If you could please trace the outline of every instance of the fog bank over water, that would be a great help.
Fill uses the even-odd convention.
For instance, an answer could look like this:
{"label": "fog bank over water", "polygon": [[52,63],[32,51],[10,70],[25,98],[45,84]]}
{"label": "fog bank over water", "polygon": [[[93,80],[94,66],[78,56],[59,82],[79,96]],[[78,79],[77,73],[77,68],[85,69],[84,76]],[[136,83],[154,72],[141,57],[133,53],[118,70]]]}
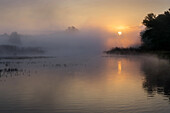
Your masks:
{"label": "fog bank over water", "polygon": [[[119,35],[115,32],[109,32],[99,29],[86,29],[78,30],[76,27],[74,31],[74,29],[69,29],[61,31],[56,31],[58,32],[40,34],[28,35],[18,33],[6,34],[0,35],[0,45],[10,45],[22,47],[32,47],[36,48],[36,47],[40,48],[44,51],[45,55],[73,55],[100,54],[104,51],[109,49],[113,47],[125,47],[136,46],[140,44],[140,39],[137,32],[133,32],[123,33],[122,36],[117,36]],[[17,43],[17,39],[18,41],[20,43]],[[13,42],[10,41],[13,40]]]}

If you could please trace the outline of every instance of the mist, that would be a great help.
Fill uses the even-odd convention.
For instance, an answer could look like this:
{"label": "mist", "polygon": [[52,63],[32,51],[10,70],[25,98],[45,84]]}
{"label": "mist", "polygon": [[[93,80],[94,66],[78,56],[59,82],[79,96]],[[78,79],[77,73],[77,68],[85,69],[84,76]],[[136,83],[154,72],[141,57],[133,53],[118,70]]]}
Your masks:
{"label": "mist", "polygon": [[[72,56],[90,55],[94,55],[98,54],[99,55],[103,53],[103,51],[107,50],[113,47],[129,47],[133,46],[140,45],[140,39],[137,35],[139,34],[136,32],[132,32],[119,36],[114,32],[108,32],[105,30],[94,28],[92,28],[78,29],[74,27],[70,27],[70,30],[69,28],[65,30],[61,31],[57,31],[52,33],[37,34],[31,35],[22,34],[15,32],[14,32],[10,34],[4,34],[0,35],[0,45],[7,45],[19,47],[21,51],[19,54],[18,52],[10,54],[11,55],[36,55],[65,56],[74,55]],[[8,51],[10,49],[5,49],[1,47],[3,51],[7,50]],[[9,55],[7,54],[12,52],[7,52],[4,54]]]}

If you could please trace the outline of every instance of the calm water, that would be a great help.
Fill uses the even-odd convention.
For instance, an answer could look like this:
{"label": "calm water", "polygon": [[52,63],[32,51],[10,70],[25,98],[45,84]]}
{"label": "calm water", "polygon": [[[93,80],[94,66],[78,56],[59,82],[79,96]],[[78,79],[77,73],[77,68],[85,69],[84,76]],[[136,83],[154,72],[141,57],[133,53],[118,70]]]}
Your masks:
{"label": "calm water", "polygon": [[166,113],[170,112],[170,62],[164,59],[160,59],[155,56],[114,56],[106,57],[100,56],[78,57],[60,57],[50,58],[28,59],[0,59],[0,113]]}

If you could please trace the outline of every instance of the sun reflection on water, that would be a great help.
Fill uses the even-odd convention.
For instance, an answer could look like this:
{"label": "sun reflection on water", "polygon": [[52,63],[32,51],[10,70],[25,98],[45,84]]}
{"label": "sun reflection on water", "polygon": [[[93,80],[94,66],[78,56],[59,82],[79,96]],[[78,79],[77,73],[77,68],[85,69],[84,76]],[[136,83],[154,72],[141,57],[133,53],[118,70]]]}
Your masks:
{"label": "sun reflection on water", "polygon": [[121,74],[122,69],[122,65],[121,61],[118,61],[118,74]]}

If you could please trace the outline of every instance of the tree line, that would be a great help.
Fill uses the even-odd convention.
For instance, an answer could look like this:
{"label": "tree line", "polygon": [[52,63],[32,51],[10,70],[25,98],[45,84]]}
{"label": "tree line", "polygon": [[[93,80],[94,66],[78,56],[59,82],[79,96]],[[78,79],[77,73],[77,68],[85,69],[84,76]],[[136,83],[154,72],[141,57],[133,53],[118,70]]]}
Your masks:
{"label": "tree line", "polygon": [[142,43],[141,47],[142,49],[153,50],[170,50],[170,8],[167,12],[166,10],[163,14],[156,15],[153,13],[148,14],[143,21],[143,25],[146,27],[144,31],[141,32],[141,39]]}

